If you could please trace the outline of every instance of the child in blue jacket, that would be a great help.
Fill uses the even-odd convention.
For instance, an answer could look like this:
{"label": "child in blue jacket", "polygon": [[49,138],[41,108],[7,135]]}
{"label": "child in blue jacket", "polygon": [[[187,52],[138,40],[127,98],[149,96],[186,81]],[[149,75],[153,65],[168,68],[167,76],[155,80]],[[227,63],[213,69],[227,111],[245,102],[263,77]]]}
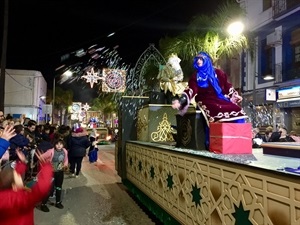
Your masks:
{"label": "child in blue jacket", "polygon": [[89,158],[89,162],[92,163],[97,162],[98,158],[98,154],[97,141],[97,134],[96,129],[93,129],[89,137],[91,143],[90,145],[88,154]]}

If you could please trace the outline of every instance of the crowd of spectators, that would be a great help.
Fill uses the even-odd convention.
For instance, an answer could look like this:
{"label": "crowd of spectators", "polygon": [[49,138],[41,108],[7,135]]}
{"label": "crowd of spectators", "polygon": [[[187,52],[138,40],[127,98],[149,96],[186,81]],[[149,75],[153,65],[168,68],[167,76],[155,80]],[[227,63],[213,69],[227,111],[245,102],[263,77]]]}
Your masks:
{"label": "crowd of spectators", "polygon": [[259,128],[253,128],[252,131],[253,148],[259,148],[262,143],[271,142],[300,142],[300,136],[294,131],[292,131],[288,132],[287,128],[284,126],[278,126],[274,131],[272,126],[268,126],[265,130],[263,134]]}
{"label": "crowd of spectators", "polygon": [[[49,212],[47,205],[49,198],[54,196],[56,201],[54,205],[60,209],[65,207],[62,205],[61,196],[62,186],[65,173],[70,173],[70,177],[78,177],[80,174],[82,158],[86,155],[86,150],[91,144],[88,137],[88,133],[84,129],[80,128],[73,130],[68,126],[62,125],[58,127],[47,123],[43,125],[38,124],[35,120],[24,118],[15,119],[8,115],[5,117],[2,111],[0,111],[0,161],[1,165],[0,176],[0,195],[5,192],[13,200],[5,206],[0,205],[0,214],[3,224],[33,224],[33,215],[34,207],[38,205],[41,210],[45,212]],[[25,195],[30,188],[31,194],[20,201],[20,197]],[[22,182],[19,182],[20,178]]]}

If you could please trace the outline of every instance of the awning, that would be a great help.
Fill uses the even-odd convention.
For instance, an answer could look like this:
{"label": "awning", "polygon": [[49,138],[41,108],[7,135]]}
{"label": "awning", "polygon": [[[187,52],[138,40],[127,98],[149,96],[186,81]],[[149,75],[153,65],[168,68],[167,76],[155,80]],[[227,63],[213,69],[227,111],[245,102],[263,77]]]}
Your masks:
{"label": "awning", "polygon": [[282,102],[295,101],[300,100],[300,97],[296,97],[298,98],[292,98],[282,99],[278,99],[277,102]]}
{"label": "awning", "polygon": [[300,97],[296,97],[298,98],[293,98],[281,99],[277,100],[277,107],[280,108],[287,108],[296,107],[300,107]]}

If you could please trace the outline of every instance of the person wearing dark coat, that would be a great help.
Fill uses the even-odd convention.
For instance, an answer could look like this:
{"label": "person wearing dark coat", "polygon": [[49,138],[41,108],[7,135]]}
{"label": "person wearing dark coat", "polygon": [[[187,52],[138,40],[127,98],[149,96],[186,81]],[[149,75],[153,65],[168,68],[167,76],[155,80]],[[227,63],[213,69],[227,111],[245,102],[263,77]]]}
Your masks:
{"label": "person wearing dark coat", "polygon": [[276,131],[274,131],[274,133],[273,131],[269,140],[269,142],[279,142],[279,139],[281,135],[280,132]]}
{"label": "person wearing dark coat", "polygon": [[286,128],[283,127],[279,129],[280,136],[279,138],[279,142],[295,142],[295,140],[289,136]]}
{"label": "person wearing dark coat", "polygon": [[19,148],[22,152],[26,153],[26,150],[24,150],[24,146],[25,148],[29,143],[29,139],[24,136],[24,129],[23,125],[18,125],[14,126],[14,127],[16,135],[10,139],[10,148],[9,150],[10,160],[14,160],[17,158],[16,153],[16,149]]}
{"label": "person wearing dark coat", "polygon": [[70,163],[70,168],[71,176],[74,177],[78,177],[81,170],[82,160],[84,159],[82,158],[86,156],[86,150],[90,145],[91,144],[89,140],[87,134],[88,136],[87,132],[80,127],[75,130],[75,132],[72,132],[71,136],[69,140],[68,149],[69,147],[69,154],[68,152]]}

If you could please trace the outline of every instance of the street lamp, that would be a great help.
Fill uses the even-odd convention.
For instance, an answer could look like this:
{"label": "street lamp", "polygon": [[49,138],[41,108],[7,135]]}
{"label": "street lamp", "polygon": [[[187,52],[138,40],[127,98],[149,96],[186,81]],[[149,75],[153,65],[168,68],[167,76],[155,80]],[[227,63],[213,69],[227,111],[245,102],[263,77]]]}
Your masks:
{"label": "street lamp", "polygon": [[263,79],[266,80],[274,80],[275,78],[272,74],[268,74],[264,76]]}
{"label": "street lamp", "polygon": [[41,99],[44,100],[46,99],[46,96],[44,95],[38,97]]}
{"label": "street lamp", "polygon": [[242,22],[238,21],[236,22],[234,22],[230,24],[229,25],[227,28],[227,32],[232,36],[237,36],[241,34],[242,34],[242,33],[244,29],[244,24]]}
{"label": "street lamp", "polygon": [[[56,84],[56,80],[57,76],[54,76],[53,81],[53,91],[52,95],[53,93],[52,106],[52,124],[54,124],[54,114],[55,98],[55,94]],[[63,76],[69,77],[72,76],[73,72],[69,70],[65,71],[62,75]]]}

